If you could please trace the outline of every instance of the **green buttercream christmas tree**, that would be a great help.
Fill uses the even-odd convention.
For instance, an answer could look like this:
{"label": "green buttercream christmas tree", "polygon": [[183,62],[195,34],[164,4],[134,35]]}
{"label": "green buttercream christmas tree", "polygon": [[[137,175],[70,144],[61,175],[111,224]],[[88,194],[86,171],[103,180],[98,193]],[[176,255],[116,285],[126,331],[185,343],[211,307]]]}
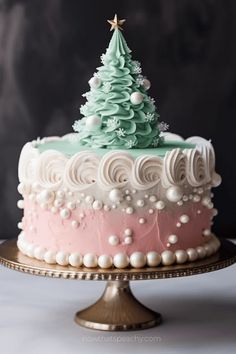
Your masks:
{"label": "green buttercream christmas tree", "polygon": [[97,148],[123,149],[138,148],[146,148],[159,146],[162,140],[160,136],[160,126],[158,122],[159,114],[157,113],[154,101],[147,93],[150,86],[150,81],[145,78],[141,73],[140,63],[131,59],[131,52],[121,32],[121,26],[125,20],[118,20],[116,14],[114,19],[107,21],[112,25],[111,30],[115,30],[105,54],[101,56],[102,67],[97,68],[97,72],[89,81],[90,91],[83,95],[88,101],[81,107],[80,111],[84,118],[75,122],[73,126],[74,130],[78,133],[78,139],[80,144],[88,147]]}

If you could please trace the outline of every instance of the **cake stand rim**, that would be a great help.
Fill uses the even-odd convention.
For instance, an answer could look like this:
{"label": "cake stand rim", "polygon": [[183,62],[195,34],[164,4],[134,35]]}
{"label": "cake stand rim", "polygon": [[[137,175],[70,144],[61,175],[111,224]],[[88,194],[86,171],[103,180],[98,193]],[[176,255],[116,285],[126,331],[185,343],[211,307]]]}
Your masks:
{"label": "cake stand rim", "polygon": [[[11,239],[3,242],[0,246],[0,264],[9,268],[15,270],[33,275],[45,276],[55,278],[73,279],[82,280],[106,280],[110,281],[119,280],[125,281],[138,280],[144,280],[163,279],[187,276],[198,275],[222,269],[227,267],[236,263],[236,245],[232,242],[226,239],[220,239],[221,243],[221,246],[218,252],[214,255],[204,259],[193,262],[189,262],[181,265],[162,266],[154,267],[146,267],[138,269],[132,268],[121,269],[79,268],[75,268],[70,266],[50,265],[29,257],[23,255],[17,248],[17,239]],[[20,262],[18,258],[23,259],[24,260]]]}

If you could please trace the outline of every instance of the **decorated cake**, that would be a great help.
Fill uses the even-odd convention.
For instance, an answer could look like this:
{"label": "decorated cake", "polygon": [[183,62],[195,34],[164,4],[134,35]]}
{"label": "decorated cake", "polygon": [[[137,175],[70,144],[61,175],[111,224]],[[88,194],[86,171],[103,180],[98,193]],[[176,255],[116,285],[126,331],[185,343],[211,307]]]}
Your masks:
{"label": "decorated cake", "polygon": [[148,93],[151,83],[142,73],[140,63],[133,59],[122,32],[122,26],[125,20],[119,20],[116,15],[113,20],[109,20],[113,34],[105,54],[101,55],[101,65],[89,81],[89,91],[83,95],[86,102],[80,109],[82,118],[73,123],[74,132],[61,137],[50,137],[39,139],[26,143],[21,152],[19,162],[19,183],[18,190],[22,197],[17,206],[25,211],[22,220],[18,225],[21,230],[17,242],[19,250],[25,255],[47,263],[73,267],[132,268],[166,266],[191,262],[210,256],[217,252],[221,242],[211,232],[214,217],[217,213],[212,201],[212,187],[217,187],[222,180],[215,170],[215,155],[211,142],[200,137],[192,137],[185,140],[178,135],[165,132],[169,126],[161,121],[154,100]]}

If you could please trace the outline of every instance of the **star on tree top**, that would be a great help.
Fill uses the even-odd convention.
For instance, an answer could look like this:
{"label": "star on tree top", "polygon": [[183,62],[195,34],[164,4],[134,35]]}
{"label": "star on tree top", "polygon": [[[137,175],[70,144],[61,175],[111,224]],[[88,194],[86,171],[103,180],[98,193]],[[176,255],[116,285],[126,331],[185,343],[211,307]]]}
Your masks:
{"label": "star on tree top", "polygon": [[121,27],[124,23],[126,21],[125,19],[119,20],[117,16],[117,15],[116,13],[113,20],[107,20],[108,23],[111,24],[110,32],[111,31],[115,29],[118,29],[123,30],[123,28]]}

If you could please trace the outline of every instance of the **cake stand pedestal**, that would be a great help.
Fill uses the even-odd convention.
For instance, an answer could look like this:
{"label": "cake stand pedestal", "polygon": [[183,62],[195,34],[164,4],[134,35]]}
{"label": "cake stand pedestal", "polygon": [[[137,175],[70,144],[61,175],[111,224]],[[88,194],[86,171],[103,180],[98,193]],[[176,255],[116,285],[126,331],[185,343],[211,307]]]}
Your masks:
{"label": "cake stand pedestal", "polygon": [[107,270],[96,268],[90,269],[86,268],[82,268],[65,267],[57,265],[49,265],[43,262],[24,256],[18,249],[16,245],[16,240],[9,240],[0,245],[0,263],[12,269],[35,275],[47,276],[57,278],[87,280],[107,280],[107,284],[103,294],[98,301],[89,307],[76,313],[75,318],[76,323],[88,328],[111,331],[134,330],[149,328],[157,325],[161,323],[161,315],[149,309],[138,301],[133,294],[129,285],[129,281],[136,280],[164,279],[168,278],[195,275],[218,270],[231,265],[236,262],[236,246],[231,242],[227,240],[221,240],[221,246],[218,253],[206,259],[182,265],[178,265],[137,269],[116,269],[114,268]]}

